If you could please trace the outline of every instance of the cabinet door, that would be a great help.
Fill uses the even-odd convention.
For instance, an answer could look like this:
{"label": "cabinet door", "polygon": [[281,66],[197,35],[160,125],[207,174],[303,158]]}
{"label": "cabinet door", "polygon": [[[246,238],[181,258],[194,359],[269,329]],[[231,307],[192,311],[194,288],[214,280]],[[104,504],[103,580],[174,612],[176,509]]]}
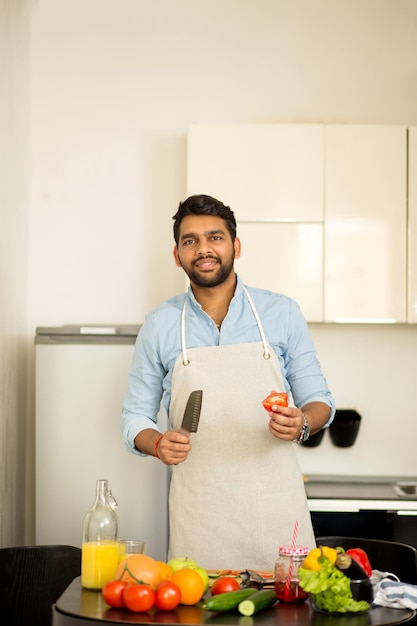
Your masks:
{"label": "cabinet door", "polygon": [[333,125],[325,127],[325,321],[402,322],[406,319],[406,127],[348,126]]}
{"label": "cabinet door", "polygon": [[242,245],[241,258],[235,261],[235,269],[245,284],[278,292],[293,298],[298,302],[307,321],[316,322],[323,322],[323,304],[322,300],[323,280],[322,250],[323,240],[323,226],[319,224],[238,223],[237,231]]}
{"label": "cabinet door", "polygon": [[408,322],[413,323],[417,323],[417,127],[413,127],[409,129],[409,151],[408,174],[408,197],[409,205],[408,209],[409,217],[409,226],[408,230],[409,244],[408,252],[409,256],[408,261]]}
{"label": "cabinet door", "polygon": [[238,220],[265,220],[319,222],[323,221],[323,126],[305,124],[247,124],[243,125],[193,125],[189,127],[187,154],[187,195],[198,194],[207,194],[215,197],[231,207]]}

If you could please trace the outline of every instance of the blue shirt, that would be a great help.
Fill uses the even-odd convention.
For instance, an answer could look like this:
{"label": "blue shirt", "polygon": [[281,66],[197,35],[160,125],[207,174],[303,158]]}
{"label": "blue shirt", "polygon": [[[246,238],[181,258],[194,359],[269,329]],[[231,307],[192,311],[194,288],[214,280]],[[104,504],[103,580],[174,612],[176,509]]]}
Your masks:
{"label": "blue shirt", "polygon": [[[121,422],[123,436],[129,450],[142,455],[134,446],[134,440],[140,431],[149,428],[157,428],[156,423],[161,401],[168,415],[171,395],[172,370],[181,351],[181,316],[184,300],[188,300],[185,330],[187,348],[257,342],[261,341],[260,332],[251,307],[243,289],[243,284],[238,277],[235,293],[219,332],[214,322],[196,300],[191,289],[164,302],[148,314],[137,338],[132,364],[128,379],[128,390],[124,401]],[[335,405],[320,367],[306,322],[297,303],[285,295],[247,286],[260,319],[268,342],[278,357],[286,391],[292,394],[295,406],[301,407],[309,402],[318,401],[325,403],[331,408],[331,416],[327,424],[334,418]]]}

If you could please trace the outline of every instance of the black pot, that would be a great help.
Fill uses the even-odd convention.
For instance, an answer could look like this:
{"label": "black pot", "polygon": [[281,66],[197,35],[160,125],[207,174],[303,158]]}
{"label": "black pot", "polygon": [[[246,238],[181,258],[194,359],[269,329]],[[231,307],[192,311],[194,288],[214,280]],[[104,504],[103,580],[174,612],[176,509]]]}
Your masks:
{"label": "black pot", "polygon": [[302,446],[307,447],[316,447],[320,444],[322,440],[324,435],[325,429],[321,429],[321,430],[314,434],[309,437],[306,441],[302,443]]}
{"label": "black pot", "polygon": [[[346,569],[341,570],[350,580],[350,587],[353,599],[357,601],[364,601],[371,605],[374,597],[371,579],[368,577],[359,564],[352,560],[352,564]],[[313,618],[312,622],[313,626],[338,626],[345,623],[342,617],[350,617],[354,616],[355,625],[370,624],[370,619],[363,619],[362,615],[368,615],[367,611],[360,613],[337,613],[328,612],[322,609],[317,608],[316,598],[314,594],[310,594],[310,599],[315,613],[319,614],[325,614],[327,617],[327,622],[318,618]],[[335,621],[331,621],[330,616],[337,616],[337,625]],[[348,624],[352,622],[345,622]]]}
{"label": "black pot", "polygon": [[350,580],[350,585],[353,599],[357,601],[365,601],[371,604],[373,600],[373,589],[371,581],[359,563],[352,559],[351,563],[349,567],[341,570]]}
{"label": "black pot", "polygon": [[329,432],[332,443],[336,446],[341,447],[350,447],[355,443],[359,429],[361,420],[361,416],[356,410],[345,409],[347,410],[336,410],[335,416],[333,421],[329,427]]}

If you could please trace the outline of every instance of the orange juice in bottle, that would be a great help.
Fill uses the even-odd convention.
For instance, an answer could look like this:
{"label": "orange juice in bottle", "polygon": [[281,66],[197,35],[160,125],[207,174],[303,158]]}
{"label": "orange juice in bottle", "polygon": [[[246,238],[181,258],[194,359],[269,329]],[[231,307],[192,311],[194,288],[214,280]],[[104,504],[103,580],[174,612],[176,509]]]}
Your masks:
{"label": "orange juice in bottle", "polygon": [[81,565],[81,584],[84,589],[100,590],[105,583],[113,579],[118,565],[118,545],[117,540],[118,522],[116,513],[110,502],[110,493],[107,480],[99,479],[96,485],[96,500],[85,516],[83,526],[83,535]]}
{"label": "orange juice in bottle", "polygon": [[89,589],[100,589],[108,582],[114,579],[115,574],[118,564],[118,545],[116,541],[106,540],[101,541],[91,541],[82,544],[82,568],[81,572],[82,586]]}

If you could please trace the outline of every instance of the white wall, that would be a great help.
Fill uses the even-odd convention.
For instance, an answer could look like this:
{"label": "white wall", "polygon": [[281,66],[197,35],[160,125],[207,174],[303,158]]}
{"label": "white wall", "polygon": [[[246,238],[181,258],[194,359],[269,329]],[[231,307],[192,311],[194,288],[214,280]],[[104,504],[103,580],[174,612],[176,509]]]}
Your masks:
{"label": "white wall", "polygon": [[27,319],[27,273],[28,251],[27,227],[28,221],[28,179],[29,50],[30,8],[27,0],[0,0],[0,545],[24,539],[25,475],[28,470],[32,476],[34,468],[26,466],[26,449],[31,446],[30,425],[26,423],[27,415],[27,379],[26,374],[28,346]]}
{"label": "white wall", "polygon": [[[30,123],[31,136],[30,175],[22,174],[22,184],[30,183],[28,218],[21,227],[29,229],[28,274],[27,338],[32,342],[36,326],[75,322],[140,323],[148,309],[183,288],[183,276],[172,262],[171,218],[185,192],[185,157],[187,125],[192,122],[334,122],[388,124],[417,124],[417,2],[411,0],[197,0],[36,0],[32,5]],[[350,351],[347,359],[334,345],[343,345],[344,328],[329,331],[320,328],[319,344],[326,356],[329,382],[338,370],[341,358],[348,363],[349,376],[354,376],[358,356]],[[402,403],[400,416],[409,419],[411,400],[411,373],[401,369],[402,358],[388,370],[399,372],[393,382]],[[380,338],[362,331],[359,342],[366,342],[366,372],[377,369],[376,378],[384,379],[387,370],[373,357]],[[413,365],[415,328],[398,329],[404,336],[405,360]],[[363,377],[351,403],[367,395],[368,381]],[[341,394],[345,381],[338,378],[334,382],[341,402],[351,401]],[[369,422],[388,419],[384,410],[375,415],[366,410]],[[409,422],[396,422],[406,438],[410,436]],[[33,380],[33,349],[31,345],[29,379]]]}
{"label": "white wall", "polygon": [[312,324],[311,330],[322,367],[339,409],[355,408],[362,417],[358,436],[353,447],[343,448],[334,446],[327,431],[319,447],[298,449],[302,469],[307,473],[338,475],[395,476],[417,476],[416,449],[417,424],[415,409],[415,394],[417,363],[417,326],[397,325],[332,325]]}
{"label": "white wall", "polygon": [[192,122],[271,122],[290,121],[410,124],[417,122],[416,37],[417,5],[414,0],[311,0],[47,0],[38,0],[33,13],[31,126],[32,137],[29,270],[29,321],[32,331],[36,325],[67,322],[139,322],[149,308],[184,286],[181,273],[172,262],[171,218],[185,192],[185,154],[187,125]]}

